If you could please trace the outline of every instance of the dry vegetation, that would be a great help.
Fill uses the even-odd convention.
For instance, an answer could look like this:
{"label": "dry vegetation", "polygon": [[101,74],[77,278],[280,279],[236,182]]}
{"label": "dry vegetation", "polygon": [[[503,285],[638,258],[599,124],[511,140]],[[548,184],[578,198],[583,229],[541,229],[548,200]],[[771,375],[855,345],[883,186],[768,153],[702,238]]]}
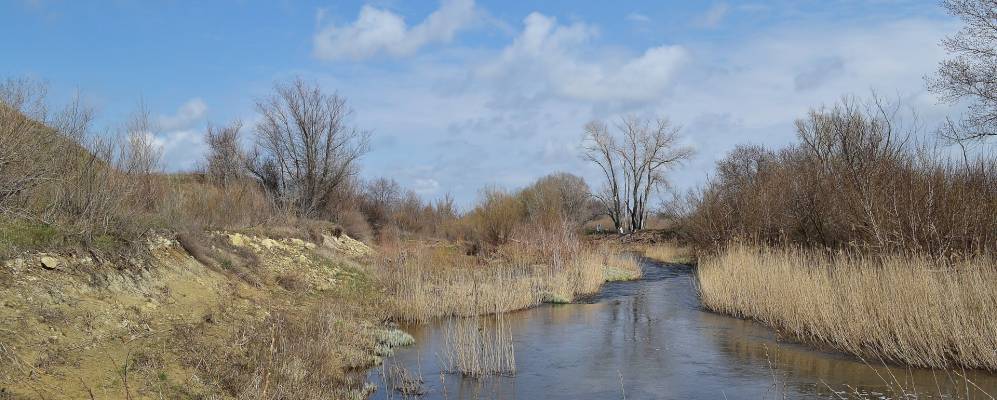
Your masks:
{"label": "dry vegetation", "polygon": [[666,241],[657,243],[640,245],[639,249],[645,257],[661,262],[679,264],[693,264],[696,260],[695,256],[691,248],[674,241]]}
{"label": "dry vegetation", "polygon": [[476,377],[487,375],[515,375],[516,369],[514,343],[512,339],[511,328],[505,321],[501,313],[493,316],[483,317],[457,317],[448,319],[445,328],[444,336],[445,344],[445,367],[447,372]]}
{"label": "dry vegetation", "polygon": [[740,147],[718,163],[717,177],[702,190],[689,196],[690,208],[681,220],[680,237],[695,246],[700,254],[698,280],[703,305],[715,311],[758,320],[795,339],[857,355],[875,363],[894,362],[920,367],[997,369],[997,329],[992,316],[997,309],[997,266],[994,255],[997,245],[997,165],[987,151],[958,159],[950,157],[937,148],[915,143],[920,137],[913,122],[899,118],[898,109],[877,99],[865,104],[847,99],[840,105],[815,110],[797,122],[800,143],[776,152],[759,147]]}
{"label": "dry vegetation", "polygon": [[[605,247],[590,246],[577,237],[581,225],[595,214],[588,187],[577,175],[552,174],[519,191],[486,188],[474,209],[460,214],[449,196],[429,203],[391,179],[359,180],[357,161],[367,151],[368,133],[349,124],[351,112],[344,99],[301,80],[275,84],[273,94],[256,102],[260,121],[252,127],[254,146],[245,149],[241,122],[209,127],[204,137],[210,151],[195,172],[162,173],[160,154],[152,138],[157,129],[144,107],[113,133],[95,134],[89,128],[94,114],[78,101],[55,113],[47,109],[43,86],[22,79],[0,83],[0,258],[5,264],[0,273],[0,322],[15,329],[0,328],[0,394],[82,397],[199,397],[276,399],[363,398],[371,388],[364,383],[363,370],[412,338],[390,327],[392,320],[424,321],[439,317],[473,317],[535,306],[544,302],[566,302],[597,291],[604,281],[640,278],[637,261]],[[468,354],[461,365],[489,365],[492,355]],[[378,253],[353,238],[381,245]],[[512,358],[499,358],[513,367]]]}
{"label": "dry vegetation", "polygon": [[533,307],[545,302],[567,303],[580,296],[595,293],[605,281],[637,279],[641,276],[639,266],[633,258],[619,255],[606,249],[590,249],[577,240],[572,230],[565,230],[536,238],[528,244],[513,242],[502,245],[486,258],[468,255],[459,247],[452,244],[423,245],[384,251],[375,269],[391,300],[394,317],[401,320],[424,321],[434,318],[452,316],[468,316],[497,313]]}
{"label": "dry vegetation", "polygon": [[960,367],[997,370],[997,325],[992,317],[997,310],[997,265],[992,258],[978,257],[956,260],[912,254],[885,256],[862,256],[843,253],[827,253],[811,250],[760,248],[734,244],[721,253],[701,260],[697,273],[703,304],[712,310],[761,321],[794,338],[858,355],[874,363],[889,361],[924,367],[948,369]]}

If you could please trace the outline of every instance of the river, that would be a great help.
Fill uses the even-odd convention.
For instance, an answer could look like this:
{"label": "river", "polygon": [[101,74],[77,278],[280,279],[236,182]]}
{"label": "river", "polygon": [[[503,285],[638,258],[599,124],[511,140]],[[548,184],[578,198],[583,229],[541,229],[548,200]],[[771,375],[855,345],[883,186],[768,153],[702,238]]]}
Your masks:
{"label": "river", "polygon": [[379,387],[373,399],[406,399],[387,378],[393,367],[402,367],[422,379],[423,399],[517,399],[521,400],[600,399],[729,399],[865,398],[876,399],[903,398],[990,398],[974,386],[997,395],[997,375],[975,371],[965,373],[970,382],[952,372],[884,367],[882,362],[867,363],[842,354],[820,351],[780,339],[773,331],[757,323],[703,311],[698,301],[692,267],[660,264],[644,260],[644,278],[639,281],[608,283],[599,295],[574,304],[551,305],[505,314],[515,345],[516,371],[515,375],[465,379],[459,375],[442,373],[444,322],[402,327],[416,338],[417,345],[399,350],[385,361],[385,366],[371,371],[368,378]]}

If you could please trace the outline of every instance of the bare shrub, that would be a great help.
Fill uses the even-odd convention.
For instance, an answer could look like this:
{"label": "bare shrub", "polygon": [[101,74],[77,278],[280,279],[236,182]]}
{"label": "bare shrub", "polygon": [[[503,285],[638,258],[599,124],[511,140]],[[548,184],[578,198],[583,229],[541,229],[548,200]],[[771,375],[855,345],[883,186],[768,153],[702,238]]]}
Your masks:
{"label": "bare shrub", "polygon": [[992,155],[981,155],[977,160],[957,162],[934,147],[913,144],[916,123],[900,118],[897,105],[887,105],[877,99],[864,103],[848,99],[835,107],[815,110],[797,123],[800,143],[777,152],[757,147],[740,147],[719,162],[716,177],[700,192],[690,196],[690,212],[682,222],[682,233],[699,247],[709,249],[735,238],[771,244],[792,243],[835,248],[852,247],[876,252],[906,250],[936,254],[991,251],[997,247],[997,236],[992,228],[997,222],[997,167]]}
{"label": "bare shrub", "polygon": [[482,191],[478,204],[468,217],[469,222],[478,236],[478,239],[490,245],[495,246],[507,243],[515,230],[522,222],[525,216],[525,209],[523,203],[515,196],[497,188],[487,188]]}
{"label": "bare shrub", "polygon": [[[86,134],[93,117],[93,111],[81,103],[78,97],[58,113],[51,113],[45,103],[47,90],[44,84],[25,79],[9,79],[0,83],[0,213],[22,217],[38,216],[53,204],[50,188],[45,187],[57,184],[63,169],[65,157],[77,155],[81,152],[75,142]],[[44,196],[37,196],[36,190],[47,192]]]}
{"label": "bare shrub", "polygon": [[563,172],[548,175],[540,178],[536,182],[522,190],[519,195],[522,199],[526,212],[531,219],[552,220],[563,218],[580,225],[592,218],[598,211],[592,207],[590,190],[584,179],[578,176]]}
{"label": "bare shrub", "polygon": [[367,221],[363,214],[356,210],[347,210],[339,213],[336,217],[336,222],[341,226],[343,231],[349,236],[362,241],[370,241],[373,237],[373,231]]}
{"label": "bare shrub", "polygon": [[206,159],[205,172],[213,183],[226,187],[235,182],[241,182],[246,175],[245,171],[246,165],[246,156],[241,144],[241,133],[242,123],[237,120],[228,125],[220,127],[214,126],[209,126],[205,134],[205,140],[208,145],[208,152]]}

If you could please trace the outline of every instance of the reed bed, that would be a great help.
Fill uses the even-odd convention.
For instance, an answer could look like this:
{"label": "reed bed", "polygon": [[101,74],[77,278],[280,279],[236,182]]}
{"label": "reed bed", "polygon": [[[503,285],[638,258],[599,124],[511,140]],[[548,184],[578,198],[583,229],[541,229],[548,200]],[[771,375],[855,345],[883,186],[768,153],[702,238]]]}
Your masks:
{"label": "reed bed", "polygon": [[641,278],[643,273],[637,257],[631,254],[611,250],[609,247],[603,247],[599,249],[599,254],[602,258],[602,263],[605,267],[605,281],[609,282],[637,280]]}
{"label": "reed bed", "polygon": [[997,271],[997,263],[989,257],[974,257],[954,261],[919,255],[898,255],[875,257],[840,253],[828,254],[810,250],[759,248],[733,243],[719,254],[702,260],[697,271],[698,284],[703,305],[714,311],[739,317],[755,319],[799,340],[828,346],[876,362],[895,362],[918,367],[945,369],[962,368],[997,371]]}
{"label": "reed bed", "polygon": [[513,375],[516,371],[514,343],[510,327],[501,313],[490,316],[458,317],[449,318],[444,331],[445,349],[445,372],[475,377],[490,375]]}
{"label": "reed bed", "polygon": [[555,258],[554,262],[541,263],[533,257],[516,250],[497,259],[483,262],[462,254],[456,248],[448,246],[426,247],[417,247],[385,257],[377,268],[377,275],[388,292],[393,316],[399,320],[422,322],[438,317],[463,316],[498,313],[533,307],[545,302],[569,302],[578,296],[597,292],[605,279],[605,275],[602,256],[586,250],[574,255]]}
{"label": "reed bed", "polygon": [[645,257],[658,261],[667,263],[684,264],[690,264],[694,263],[695,259],[692,249],[673,242],[662,242],[660,243],[650,244],[643,246],[640,250]]}

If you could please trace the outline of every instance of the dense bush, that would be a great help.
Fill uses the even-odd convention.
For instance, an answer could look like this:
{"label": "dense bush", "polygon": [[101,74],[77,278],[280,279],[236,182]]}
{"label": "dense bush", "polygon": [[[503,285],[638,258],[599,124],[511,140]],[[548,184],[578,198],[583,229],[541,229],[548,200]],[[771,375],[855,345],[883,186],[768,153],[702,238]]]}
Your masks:
{"label": "dense bush", "polygon": [[917,131],[905,128],[906,121],[898,117],[896,110],[876,100],[867,104],[847,100],[833,107],[813,110],[807,117],[797,121],[798,143],[777,151],[755,146],[740,146],[718,162],[716,176],[700,191],[689,196],[689,211],[682,220],[683,234],[700,247],[709,248],[737,238],[772,244],[796,243],[834,248],[850,247],[875,251],[907,250],[940,253],[991,251],[997,247],[997,166],[992,154],[984,153],[975,158],[955,159],[934,147],[916,143]]}

